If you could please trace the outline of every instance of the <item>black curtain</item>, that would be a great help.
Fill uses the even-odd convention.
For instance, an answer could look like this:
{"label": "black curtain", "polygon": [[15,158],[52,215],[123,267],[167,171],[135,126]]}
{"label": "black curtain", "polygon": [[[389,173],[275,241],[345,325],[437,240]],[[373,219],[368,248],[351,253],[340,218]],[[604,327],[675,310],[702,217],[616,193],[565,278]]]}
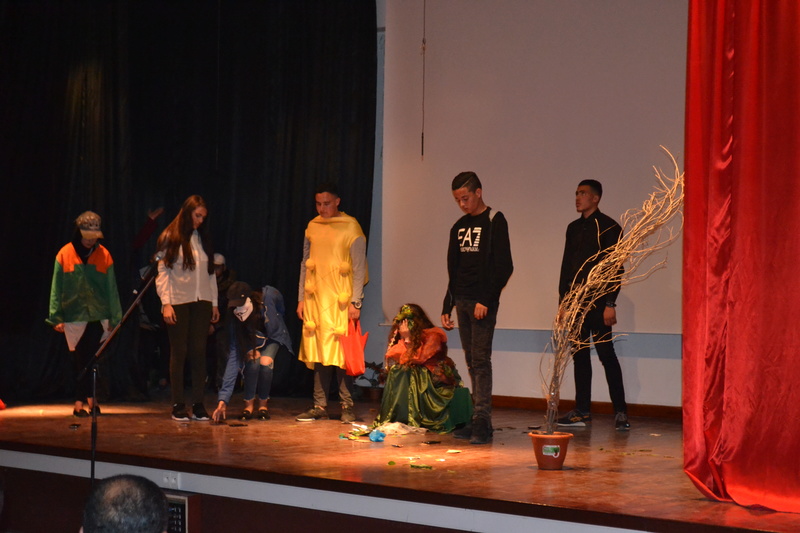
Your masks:
{"label": "black curtain", "polygon": [[[74,218],[88,208],[103,216],[104,244],[113,254],[123,308],[127,308],[138,284],[137,273],[153,252],[157,230],[139,250],[132,245],[150,210],[163,205],[165,212],[158,220],[158,231],[171,221],[185,197],[197,193],[206,198],[215,245],[241,279],[255,286],[271,284],[284,293],[290,330],[300,333],[294,312],[303,234],[307,221],[314,216],[313,191],[318,181],[338,181],[344,211],[356,217],[368,233],[371,212],[376,96],[376,39],[375,6],[372,0],[280,1],[54,1],[2,0],[0,4],[0,170],[4,207],[1,211],[8,244],[2,268],[4,282],[0,328],[0,399],[15,401],[64,396],[72,387],[64,338],[44,325],[55,252],[71,238]],[[121,398],[137,384],[131,372],[138,364],[136,323],[125,327],[109,351],[109,394]],[[157,307],[153,291],[145,299]]]}

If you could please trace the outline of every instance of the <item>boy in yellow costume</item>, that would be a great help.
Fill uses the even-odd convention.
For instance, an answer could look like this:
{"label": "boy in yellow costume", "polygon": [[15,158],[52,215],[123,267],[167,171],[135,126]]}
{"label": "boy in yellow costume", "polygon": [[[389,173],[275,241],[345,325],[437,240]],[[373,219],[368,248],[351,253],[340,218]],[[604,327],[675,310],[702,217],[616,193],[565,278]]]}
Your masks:
{"label": "boy in yellow costume", "polygon": [[330,182],[316,187],[315,202],[318,216],[311,220],[306,228],[300,275],[297,315],[303,321],[302,340],[299,357],[314,373],[314,407],[296,417],[297,421],[310,421],[329,418],[326,408],[332,374],[336,375],[342,407],[341,422],[348,423],[356,420],[351,393],[352,378],[345,373],[345,357],[339,338],[347,333],[349,320],[359,320],[364,286],[368,280],[366,253],[366,238],[357,220],[338,209],[340,200],[336,186]]}

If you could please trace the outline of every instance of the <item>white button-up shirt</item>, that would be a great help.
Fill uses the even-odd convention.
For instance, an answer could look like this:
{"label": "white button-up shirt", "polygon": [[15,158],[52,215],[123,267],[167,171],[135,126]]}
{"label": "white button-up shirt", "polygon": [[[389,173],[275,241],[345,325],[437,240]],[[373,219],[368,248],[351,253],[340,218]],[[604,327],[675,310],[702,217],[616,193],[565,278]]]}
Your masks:
{"label": "white button-up shirt", "polygon": [[203,248],[198,232],[195,230],[191,236],[190,243],[195,262],[195,270],[183,269],[183,252],[181,247],[172,268],[168,268],[162,259],[158,264],[158,275],[156,279],[156,289],[163,305],[176,305],[200,301],[210,301],[214,307],[218,306],[218,293],[216,277],[213,273],[208,274],[208,263],[209,259]]}

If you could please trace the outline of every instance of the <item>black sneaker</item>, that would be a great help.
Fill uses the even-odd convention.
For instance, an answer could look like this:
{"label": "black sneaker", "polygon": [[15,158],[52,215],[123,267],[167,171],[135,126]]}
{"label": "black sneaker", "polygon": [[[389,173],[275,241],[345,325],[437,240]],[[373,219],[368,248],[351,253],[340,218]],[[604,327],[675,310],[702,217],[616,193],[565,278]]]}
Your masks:
{"label": "black sneaker", "polygon": [[474,421],[470,440],[470,444],[486,444],[492,441],[493,430],[490,421],[482,418],[479,418]]}
{"label": "black sneaker", "polygon": [[91,412],[90,410],[90,414],[96,414],[96,416],[100,416],[102,414],[100,409],[99,405],[95,405],[96,406],[93,406]]}
{"label": "black sneaker", "polygon": [[472,436],[472,426],[468,424],[451,432],[455,438],[460,439],[470,439]]}
{"label": "black sneaker", "polygon": [[73,409],[73,415],[74,417],[83,418],[89,417],[90,415],[88,411],[84,409],[76,410],[78,409]]}
{"label": "black sneaker", "polygon": [[310,421],[328,419],[329,417],[326,410],[322,407],[314,406],[305,412],[297,416],[296,419],[297,421],[306,422]]}
{"label": "black sneaker", "polygon": [[562,417],[557,420],[557,426],[585,427],[589,421],[591,422],[591,414],[586,414],[576,409],[574,409]]}
{"label": "black sneaker", "polygon": [[192,409],[192,419],[199,421],[207,421],[211,419],[204,407],[203,403],[194,403]]}
{"label": "black sneaker", "polygon": [[630,429],[630,425],[628,419],[627,414],[623,412],[618,412],[615,416],[615,429],[618,431],[626,431]]}
{"label": "black sneaker", "polygon": [[356,418],[355,414],[351,406],[342,406],[341,418],[341,422],[347,424],[355,422]]}
{"label": "black sneaker", "polygon": [[178,421],[190,421],[189,415],[186,409],[185,404],[181,403],[177,403],[173,405],[172,414],[172,419]]}
{"label": "black sneaker", "polygon": [[261,421],[266,421],[271,419],[268,409],[264,408],[262,408],[258,410],[257,415],[257,419]]}

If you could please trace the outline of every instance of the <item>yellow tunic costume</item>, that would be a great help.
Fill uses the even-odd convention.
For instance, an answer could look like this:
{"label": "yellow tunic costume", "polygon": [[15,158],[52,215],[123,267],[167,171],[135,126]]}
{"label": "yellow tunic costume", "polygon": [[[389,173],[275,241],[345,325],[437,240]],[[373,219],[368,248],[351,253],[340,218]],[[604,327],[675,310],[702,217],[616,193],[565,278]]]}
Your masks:
{"label": "yellow tunic costume", "polygon": [[[347,334],[348,318],[348,308],[354,296],[354,274],[351,247],[358,238],[366,239],[356,218],[339,211],[338,216],[327,218],[317,216],[309,222],[305,234],[309,245],[308,256],[302,266],[305,270],[305,282],[303,288],[304,302],[304,323],[301,346],[298,358],[313,370],[314,363],[345,368],[345,357],[338,337]],[[364,285],[368,279],[365,259]],[[358,287],[356,296],[360,298],[362,288]]]}

